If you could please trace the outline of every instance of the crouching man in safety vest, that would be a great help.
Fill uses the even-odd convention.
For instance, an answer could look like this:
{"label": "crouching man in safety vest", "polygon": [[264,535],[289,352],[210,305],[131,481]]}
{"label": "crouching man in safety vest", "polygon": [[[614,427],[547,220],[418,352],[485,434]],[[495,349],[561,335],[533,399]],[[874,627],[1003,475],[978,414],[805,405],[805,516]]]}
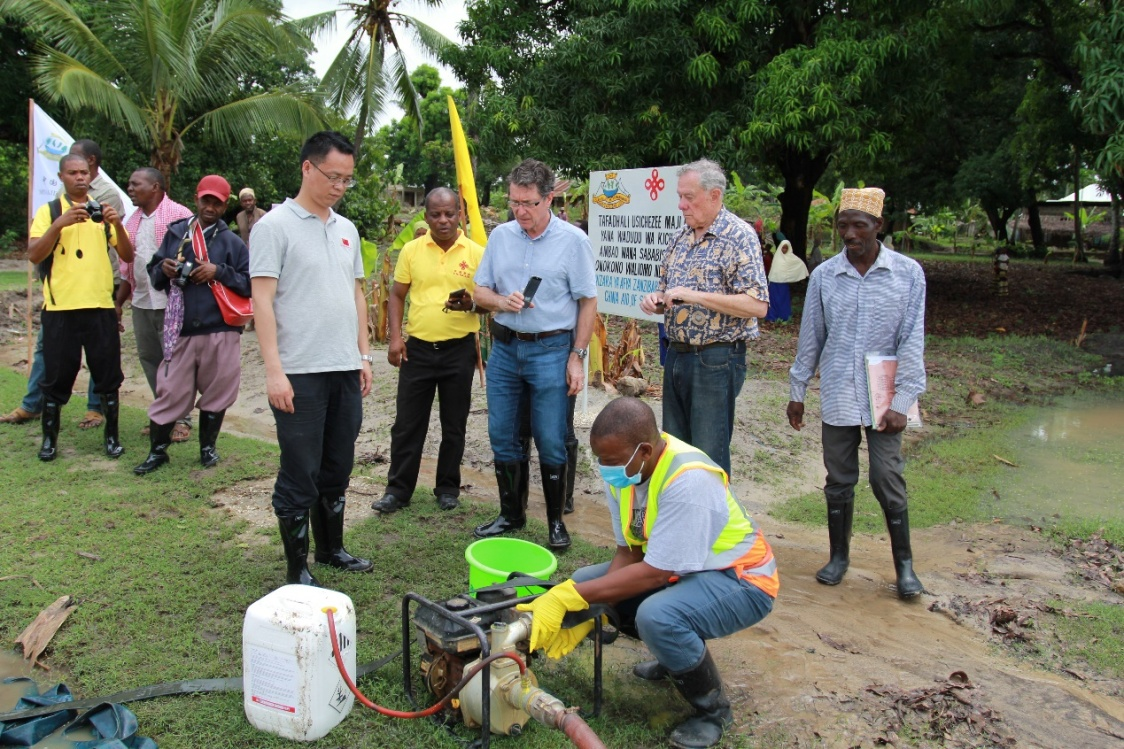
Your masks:
{"label": "crouching man in safety vest", "polygon": [[716,666],[705,641],[729,635],[757,623],[770,613],[780,583],[771,547],[729,490],[727,474],[698,449],[659,431],[651,407],[636,398],[618,398],[605,407],[592,425],[590,443],[606,486],[607,501],[618,546],[612,561],[578,569],[570,579],[519,609],[533,611],[531,649],[544,648],[550,658],[559,658],[572,650],[593,628],[592,620],[563,631],[560,627],[565,613],[586,610],[591,603],[607,603],[615,606],[623,633],[640,637],[657,659],[635,666],[634,674],[652,682],[669,677],[696,712],[671,733],[673,747],[710,747],[716,745],[734,718]]}

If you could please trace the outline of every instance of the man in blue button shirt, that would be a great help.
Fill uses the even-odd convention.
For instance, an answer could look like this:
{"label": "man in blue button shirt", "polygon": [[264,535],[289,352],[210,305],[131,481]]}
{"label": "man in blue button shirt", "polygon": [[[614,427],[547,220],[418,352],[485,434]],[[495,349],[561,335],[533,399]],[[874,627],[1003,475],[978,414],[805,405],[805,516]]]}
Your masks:
{"label": "man in blue button shirt", "polygon": [[[786,415],[793,429],[802,429],[806,389],[818,366],[820,372],[823,450],[827,477],[825,486],[831,554],[829,563],[815,575],[818,581],[829,586],[840,583],[848,568],[855,485],[859,476],[858,447],[865,431],[870,459],[870,486],[884,513],[891,542],[899,597],[919,597],[924,588],[913,572],[901,441],[908,409],[927,388],[923,356],[926,278],[919,264],[881,244],[876,235],[882,227],[883,192],[880,188],[844,189],[835,222],[845,250],[817,267],[811,275],[801,322],[796,359],[790,370],[790,399]],[[879,423],[874,424],[868,393],[866,358],[868,354],[897,356],[893,401]]]}
{"label": "man in blue button shirt", "polygon": [[[576,227],[555,217],[550,209],[556,181],[552,172],[544,163],[529,158],[514,168],[509,177],[509,205],[515,218],[493,231],[475,277],[475,304],[496,313],[492,325],[493,345],[487,366],[487,393],[490,437],[500,498],[500,517],[475,529],[477,538],[494,537],[525,526],[525,497],[520,490],[524,457],[519,438],[519,403],[524,392],[530,394],[532,432],[539,454],[548,519],[550,548],[566,549],[571,541],[562,519],[565,496],[566,447],[565,443],[568,397],[584,387],[584,364],[596,312],[596,284],[592,253],[587,236]],[[541,279],[530,303],[523,294],[532,278]]]}

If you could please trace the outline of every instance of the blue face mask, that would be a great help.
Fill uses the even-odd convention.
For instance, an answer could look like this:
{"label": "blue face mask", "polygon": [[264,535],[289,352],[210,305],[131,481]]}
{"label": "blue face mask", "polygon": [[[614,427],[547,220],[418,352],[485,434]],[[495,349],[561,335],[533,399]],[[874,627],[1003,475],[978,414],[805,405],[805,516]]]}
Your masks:
{"label": "blue face mask", "polygon": [[614,488],[623,489],[640,483],[642,472],[645,464],[643,461],[640,468],[634,475],[628,475],[627,468],[639,450],[640,444],[638,444],[632,455],[624,465],[616,466],[606,466],[599,463],[598,466],[601,476],[605,482]]}

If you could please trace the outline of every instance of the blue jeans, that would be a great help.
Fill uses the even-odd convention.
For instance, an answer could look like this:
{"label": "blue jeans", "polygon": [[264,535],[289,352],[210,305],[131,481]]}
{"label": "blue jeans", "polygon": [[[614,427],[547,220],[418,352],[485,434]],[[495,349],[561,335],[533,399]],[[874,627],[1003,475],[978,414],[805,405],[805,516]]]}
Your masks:
{"label": "blue jeans", "polygon": [[[31,370],[29,375],[27,391],[21,403],[21,408],[28,413],[37,414],[43,410],[44,397],[40,387],[45,371],[43,356],[43,337],[42,326],[40,326],[34,351]],[[87,410],[101,412],[100,396],[94,392],[94,382],[92,376],[88,381],[87,402]]]}
{"label": "blue jeans", "polygon": [[565,437],[567,428],[568,388],[566,380],[566,368],[570,352],[572,335],[559,334],[536,341],[523,341],[515,339],[508,343],[495,340],[487,365],[487,398],[489,413],[489,436],[496,463],[512,463],[524,460],[520,439],[520,404],[525,391],[530,396],[532,433],[542,466],[561,466],[567,463]]}
{"label": "blue jeans", "polygon": [[[661,664],[674,674],[693,669],[703,658],[706,648],[705,641],[729,635],[747,628],[762,620],[771,612],[775,600],[758,587],[738,578],[732,570],[711,570],[684,575],[677,582],[617,603],[614,607],[619,615],[622,633],[631,634],[635,632]],[[606,575],[610,562],[579,568],[571,578],[579,584]]]}
{"label": "blue jeans", "polygon": [[694,353],[679,352],[672,344],[667,353],[663,386],[663,430],[699,449],[730,474],[731,470],[730,444],[733,428],[736,399],[744,384],[746,376],[746,348],[744,342],[726,345],[712,345]]}

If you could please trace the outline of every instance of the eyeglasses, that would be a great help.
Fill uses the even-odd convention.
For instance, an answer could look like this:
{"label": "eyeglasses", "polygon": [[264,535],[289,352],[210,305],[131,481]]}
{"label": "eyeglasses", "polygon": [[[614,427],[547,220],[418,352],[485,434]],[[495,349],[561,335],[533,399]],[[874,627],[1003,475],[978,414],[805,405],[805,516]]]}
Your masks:
{"label": "eyeglasses", "polygon": [[309,163],[329,181],[334,186],[341,186],[345,189],[353,188],[357,185],[357,181],[353,178],[349,177],[334,177],[330,176],[322,170],[315,164],[310,161]]}
{"label": "eyeglasses", "polygon": [[542,204],[543,200],[535,201],[518,201],[509,199],[509,205],[511,209],[528,209],[535,208]]}

